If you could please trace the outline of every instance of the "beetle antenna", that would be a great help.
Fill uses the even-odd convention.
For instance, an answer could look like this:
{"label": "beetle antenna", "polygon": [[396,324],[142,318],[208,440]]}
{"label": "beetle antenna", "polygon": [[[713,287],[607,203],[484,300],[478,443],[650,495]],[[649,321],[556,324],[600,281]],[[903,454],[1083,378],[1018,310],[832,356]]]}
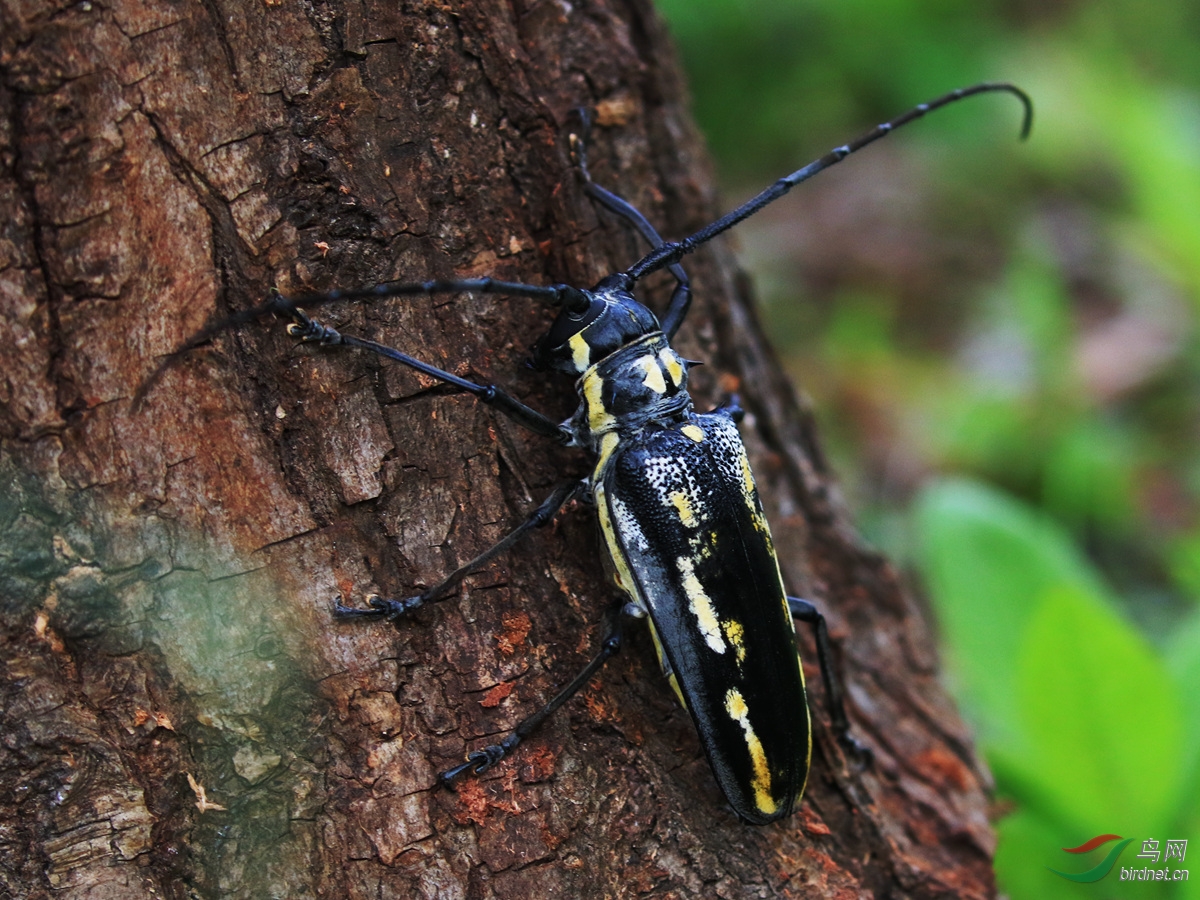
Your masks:
{"label": "beetle antenna", "polygon": [[270,299],[254,307],[211,321],[188,338],[181,346],[162,357],[159,363],[138,387],[132,398],[131,405],[135,412],[139,410],[150,392],[165,372],[187,353],[206,343],[223,332],[237,327],[267,314],[289,312],[288,301],[276,291],[272,290]]}
{"label": "beetle antenna", "polygon": [[936,99],[919,105],[898,117],[877,126],[853,141],[837,148],[793,173],[782,178],[758,195],[692,235],[677,242],[667,242],[642,258],[624,273],[635,282],[650,273],[677,263],[683,256],[749,217],[787,193],[795,186],[836,164],[857,151],[889,134],[894,130],[942,107],[977,94],[992,92],[1007,92],[1018,98],[1025,109],[1020,135],[1022,140],[1028,137],[1032,126],[1033,108],[1032,101],[1024,91],[1010,83],[988,82],[955,90]]}

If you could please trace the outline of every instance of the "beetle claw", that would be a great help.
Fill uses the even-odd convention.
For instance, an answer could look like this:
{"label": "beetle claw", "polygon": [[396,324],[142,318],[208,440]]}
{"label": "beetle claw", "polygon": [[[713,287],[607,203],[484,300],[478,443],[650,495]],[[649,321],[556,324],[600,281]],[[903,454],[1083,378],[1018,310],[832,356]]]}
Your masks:
{"label": "beetle claw", "polygon": [[372,595],[367,598],[368,604],[388,621],[393,621],[422,606],[426,600],[422,594],[400,600],[385,598],[378,595]]}
{"label": "beetle claw", "polygon": [[485,772],[507,755],[507,749],[499,745],[489,745],[481,750],[470,753],[465,762],[439,774],[439,781],[448,788],[452,781],[469,770],[474,775],[479,775]]}
{"label": "beetle claw", "polygon": [[352,607],[342,604],[339,600],[335,600],[333,611],[335,618],[382,618],[392,622],[423,605],[426,597],[420,595],[400,600],[385,598],[378,595],[369,595],[367,599],[368,608]]}

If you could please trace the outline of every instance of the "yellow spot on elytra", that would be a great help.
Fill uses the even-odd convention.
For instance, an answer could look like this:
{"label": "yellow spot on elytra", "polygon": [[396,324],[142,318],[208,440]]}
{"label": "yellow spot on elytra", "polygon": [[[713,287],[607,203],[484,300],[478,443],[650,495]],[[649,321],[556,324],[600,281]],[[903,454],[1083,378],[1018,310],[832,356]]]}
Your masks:
{"label": "yellow spot on elytra", "polygon": [[742,624],[735,620],[729,620],[723,623],[723,629],[725,636],[728,641],[734,648],[737,662],[740,664],[744,661],[746,654],[746,650],[744,642],[744,628]]}
{"label": "yellow spot on elytra", "polygon": [[581,333],[576,333],[569,338],[568,343],[572,353],[572,361],[577,371],[581,373],[587,369],[590,363],[590,348]]}
{"label": "yellow spot on elytra", "polygon": [[748,715],[748,707],[739,691],[734,688],[727,692],[726,701],[726,705],[727,711],[732,718],[739,722]]}
{"label": "yellow spot on elytra", "polygon": [[755,528],[760,534],[764,535],[768,543],[768,548],[773,552],[770,542],[769,526],[762,514],[756,499],[756,486],[747,456],[743,451],[740,455],[740,465],[743,477],[743,497]]}
{"label": "yellow spot on elytra", "polygon": [[677,387],[681,385],[683,380],[684,370],[682,365],[676,353],[669,348],[664,348],[659,353],[659,358],[662,362],[673,384]]}
{"label": "yellow spot on elytra", "polygon": [[685,557],[677,557],[676,564],[681,576],[681,585],[689,602],[689,609],[696,617],[698,626],[705,638],[705,642],[714,652],[723,654],[726,648],[721,633],[719,621],[710,599],[705,592],[702,584],[695,574],[691,560]]}
{"label": "yellow spot on elytra", "polygon": [[752,761],[753,773],[751,781],[755,796],[755,805],[765,815],[773,815],[777,810],[777,804],[771,793],[771,776],[764,749],[761,742],[757,737],[749,720],[748,714],[749,710],[740,692],[732,688],[726,695],[726,711],[742,727]]}
{"label": "yellow spot on elytra", "polygon": [[706,436],[704,432],[700,427],[693,424],[689,424],[680,428],[681,433],[698,443],[704,441]]}
{"label": "yellow spot on elytra", "polygon": [[696,528],[698,524],[697,519],[688,495],[682,491],[672,491],[668,494],[668,498],[679,514],[681,522],[688,528]]}
{"label": "yellow spot on elytra", "polygon": [[647,372],[643,384],[654,392],[662,394],[666,392],[666,385],[661,368],[656,357],[648,355],[640,358],[636,362]]}
{"label": "yellow spot on elytra", "polygon": [[741,452],[739,461],[743,477],[743,490],[747,500],[749,502],[755,491],[755,484],[748,458],[744,452]]}

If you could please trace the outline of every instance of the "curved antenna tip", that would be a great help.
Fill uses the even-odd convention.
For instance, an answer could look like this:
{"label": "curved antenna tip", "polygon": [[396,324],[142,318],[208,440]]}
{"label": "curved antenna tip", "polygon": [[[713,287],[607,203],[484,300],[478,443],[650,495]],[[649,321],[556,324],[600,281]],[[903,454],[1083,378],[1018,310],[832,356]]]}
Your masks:
{"label": "curved antenna tip", "polygon": [[1024,141],[1028,139],[1031,133],[1033,122],[1034,109],[1032,99],[1022,90],[1014,86],[1010,86],[1013,92],[1023,104],[1024,110],[1024,114],[1021,129],[1019,135],[1020,140]]}
{"label": "curved antenna tip", "polygon": [[1006,91],[1019,99],[1023,107],[1023,116],[1019,139],[1023,141],[1028,139],[1032,129],[1034,110],[1032,99],[1024,90],[1012,83],[1005,82],[992,84],[990,89]]}

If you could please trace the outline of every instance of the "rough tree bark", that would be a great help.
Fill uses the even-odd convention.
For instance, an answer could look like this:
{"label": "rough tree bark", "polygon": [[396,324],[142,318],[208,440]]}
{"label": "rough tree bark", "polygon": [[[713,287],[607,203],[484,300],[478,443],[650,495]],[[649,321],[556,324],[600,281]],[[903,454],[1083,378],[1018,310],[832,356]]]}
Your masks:
{"label": "rough tree bark", "polygon": [[[578,507],[401,628],[330,621],[332,598],[412,594],[498,538],[584,460],[397,366],[294,346],[279,326],[249,325],[180,360],[135,411],[129,400],[158,362],[210,318],[260,302],[273,284],[291,292],[451,275],[587,284],[640,256],[638,240],[583,196],[564,142],[576,105],[597,110],[592,170],[672,236],[687,234],[717,212],[706,163],[664,29],[644,0],[442,2],[179,0],[4,1],[2,26],[2,344],[0,622],[0,896],[177,897],[981,897],[993,894],[985,773],[938,681],[929,627],[887,563],[863,547],[840,504],[807,415],[773,362],[728,249],[720,241],[690,261],[698,300],[680,338],[701,407],[737,388],[749,412],[744,427],[790,588],[829,610],[857,735],[875,751],[870,767],[851,766],[821,726],[803,807],[783,825],[743,826],[722,801],[690,726],[658,672],[649,636],[637,628],[623,654],[513,758],[454,792],[434,787],[434,774],[527,714],[591,656],[611,597],[591,516]],[[466,375],[501,382],[536,407],[564,418],[574,406],[572,386],[521,369],[526,350],[553,315],[530,301],[458,296],[332,310],[333,321]],[[815,719],[826,722],[822,687],[810,669]],[[649,299],[662,303],[668,284],[650,281]]]}

